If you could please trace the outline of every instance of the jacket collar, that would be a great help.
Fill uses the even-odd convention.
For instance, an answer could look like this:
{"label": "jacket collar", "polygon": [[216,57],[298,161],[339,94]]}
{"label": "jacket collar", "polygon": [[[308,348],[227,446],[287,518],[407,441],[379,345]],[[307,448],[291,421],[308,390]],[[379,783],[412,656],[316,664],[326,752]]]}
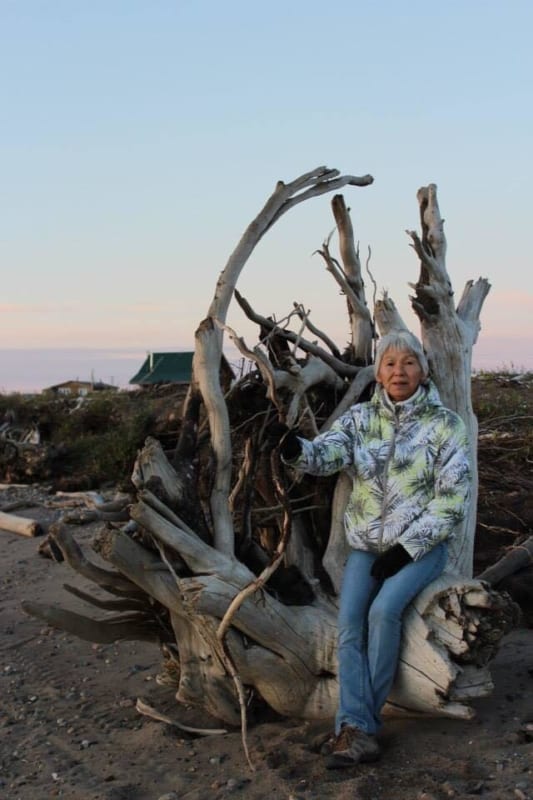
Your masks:
{"label": "jacket collar", "polygon": [[436,386],[431,380],[426,383],[420,385],[412,396],[403,401],[394,402],[383,388],[381,384],[377,384],[373,398],[373,402],[377,405],[381,405],[388,413],[395,416],[400,415],[402,416],[414,413],[423,406],[430,404],[433,405],[441,405],[441,403]]}

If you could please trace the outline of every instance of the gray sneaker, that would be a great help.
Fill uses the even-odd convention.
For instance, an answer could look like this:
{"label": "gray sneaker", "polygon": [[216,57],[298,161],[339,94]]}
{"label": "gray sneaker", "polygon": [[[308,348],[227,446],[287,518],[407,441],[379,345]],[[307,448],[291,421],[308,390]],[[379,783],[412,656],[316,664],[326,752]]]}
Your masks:
{"label": "gray sneaker", "polygon": [[326,768],[331,769],[340,768],[353,766],[359,763],[375,761],[380,758],[380,748],[375,736],[369,734],[354,726],[344,725],[336,738],[330,753],[326,758]]}

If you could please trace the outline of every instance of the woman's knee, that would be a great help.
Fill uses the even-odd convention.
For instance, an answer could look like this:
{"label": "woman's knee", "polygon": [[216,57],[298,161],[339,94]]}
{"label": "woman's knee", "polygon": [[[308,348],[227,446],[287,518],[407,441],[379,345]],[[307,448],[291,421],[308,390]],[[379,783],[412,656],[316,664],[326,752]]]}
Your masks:
{"label": "woman's knee", "polygon": [[387,598],[376,598],[369,611],[368,619],[369,627],[373,627],[387,623],[396,623],[401,621],[404,608],[394,603],[388,602]]}
{"label": "woman's knee", "polygon": [[350,642],[358,643],[364,640],[366,633],[367,624],[365,619],[358,616],[351,616],[348,618],[339,618],[338,623],[337,632],[338,644],[341,645]]}

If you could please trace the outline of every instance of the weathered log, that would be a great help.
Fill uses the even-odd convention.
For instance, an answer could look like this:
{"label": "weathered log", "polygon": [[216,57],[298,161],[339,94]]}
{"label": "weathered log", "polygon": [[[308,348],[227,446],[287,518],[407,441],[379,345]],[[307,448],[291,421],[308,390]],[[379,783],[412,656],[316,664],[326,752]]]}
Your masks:
{"label": "weathered log", "polygon": [[[406,620],[404,645],[397,680],[390,698],[388,712],[421,712],[465,718],[472,716],[470,700],[490,692],[492,684],[485,668],[497,644],[509,626],[496,615],[498,595],[478,581],[466,581],[445,577],[434,583],[418,597]],[[150,531],[167,551],[176,553],[188,566],[192,577],[178,577],[155,555],[150,555],[123,533],[109,531],[104,556],[133,584],[170,610],[181,660],[185,665],[178,695],[184,703],[205,704],[206,663],[219,664],[213,635],[206,640],[205,625],[207,620],[220,620],[237,593],[256,579],[240,562],[210,547],[186,527],[181,527],[171,512],[167,520],[142,500],[132,508],[132,516],[144,530]],[[244,602],[232,620],[231,653],[246,685],[252,686],[281,714],[327,718],[333,715],[337,696],[336,667],[336,612],[333,603],[322,600],[315,606],[289,608],[263,593],[260,606],[253,596]],[[209,711],[230,724],[237,724],[237,709],[230,685],[220,694],[223,671],[210,678],[218,688],[209,698]],[[245,640],[255,642],[253,655],[243,644]],[[270,659],[268,680],[262,672],[266,659]],[[201,619],[204,627],[200,645],[197,625]],[[145,491],[143,495],[161,508],[159,501]],[[66,534],[60,536],[64,548]],[[294,691],[295,680],[301,691]]]}
{"label": "weathered log", "polygon": [[57,491],[54,496],[46,501],[45,505],[52,508],[67,509],[73,509],[73,511],[63,513],[62,521],[82,525],[98,520],[118,522],[126,522],[129,518],[127,507],[131,500],[130,495],[116,495],[113,500],[106,501],[100,493],[94,492],[65,492]]}
{"label": "weathered log", "polygon": [[331,523],[328,544],[323,557],[323,565],[331,580],[336,593],[340,593],[343,571],[350,549],[344,531],[344,514],[351,489],[351,478],[344,472],[337,481],[334,493],[331,515]]}
{"label": "weathered log", "polygon": [[23,611],[40,619],[52,627],[56,627],[84,640],[96,643],[108,644],[122,640],[159,642],[157,631],[154,627],[153,620],[145,615],[132,615],[128,620],[123,616],[101,620],[96,620],[68,610],[49,605],[23,601],[22,606]]}
{"label": "weathered log", "polygon": [[4,512],[0,512],[0,529],[23,536],[30,537],[36,537],[42,533],[42,528],[38,522],[32,519],[22,517]]}
{"label": "weathered log", "polygon": [[159,441],[152,437],[148,437],[143,448],[138,454],[132,476],[132,482],[136,488],[154,485],[158,487],[157,493],[168,506],[179,505],[185,487],[178,477],[176,472],[166,457]]}
{"label": "weathered log", "polygon": [[34,507],[40,505],[36,500],[21,499],[5,504],[0,508],[0,512],[9,513],[15,510],[22,508],[27,508]]}
{"label": "weathered log", "polygon": [[62,513],[61,518],[62,522],[74,525],[84,525],[89,524],[98,520],[99,516],[96,509],[92,509],[76,507],[70,511]]}
{"label": "weathered log", "polygon": [[63,588],[71,594],[89,604],[101,609],[118,612],[121,611],[131,611],[146,612],[147,605],[145,601],[132,598],[106,600],[101,598],[97,598],[90,594],[79,589],[79,588],[69,584],[64,584]]}
{"label": "weathered log", "polygon": [[533,537],[530,537],[522,543],[510,547],[506,552],[504,556],[477,576],[479,580],[483,580],[495,586],[505,578],[521,569],[530,566],[533,562]]}
{"label": "weathered log", "polygon": [[58,524],[51,526],[49,533],[59,547],[65,559],[70,566],[86,578],[94,582],[110,593],[122,596],[138,596],[134,585],[119,573],[99,566],[93,562],[70,534],[64,525]]}
{"label": "weathered log", "polygon": [[100,493],[92,491],[82,492],[81,491],[71,492],[57,491],[54,496],[47,503],[47,505],[64,507],[84,505],[90,508],[94,508],[98,504],[104,502],[104,497]]}

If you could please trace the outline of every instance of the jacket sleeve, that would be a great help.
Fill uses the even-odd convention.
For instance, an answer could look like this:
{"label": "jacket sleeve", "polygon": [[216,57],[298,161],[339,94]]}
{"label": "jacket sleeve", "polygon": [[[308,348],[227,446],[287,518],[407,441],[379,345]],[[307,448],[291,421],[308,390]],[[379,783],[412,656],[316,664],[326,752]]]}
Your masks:
{"label": "jacket sleeve", "polygon": [[334,423],[328,431],[310,440],[300,438],[302,453],[296,460],[289,462],[292,467],[299,471],[319,476],[326,476],[342,470],[350,466],[353,462],[353,457],[355,437],[355,425],[352,412],[348,411]]}
{"label": "jacket sleeve", "polygon": [[464,518],[470,494],[471,472],[468,441],[464,424],[455,413],[441,433],[441,445],[436,459],[435,472],[434,496],[420,516],[416,518],[398,540],[414,560],[418,560],[438,543],[453,536],[457,528]]}

